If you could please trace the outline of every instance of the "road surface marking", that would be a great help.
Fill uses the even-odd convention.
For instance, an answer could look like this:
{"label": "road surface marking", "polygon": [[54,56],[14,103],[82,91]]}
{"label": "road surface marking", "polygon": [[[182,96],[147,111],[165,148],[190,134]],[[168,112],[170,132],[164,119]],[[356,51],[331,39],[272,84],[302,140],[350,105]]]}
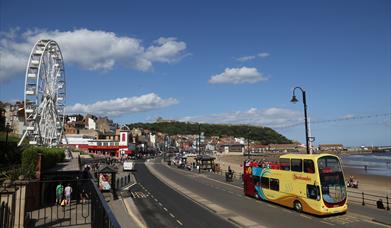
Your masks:
{"label": "road surface marking", "polygon": [[158,201],[155,197],[154,200],[155,202],[159,202]]}
{"label": "road surface marking", "polygon": [[308,219],[312,219],[312,217],[308,216],[309,215],[299,214],[300,216]]}
{"label": "road surface marking", "polygon": [[178,220],[176,220],[178,224],[180,224],[182,226],[184,225]]}
{"label": "road surface marking", "polygon": [[158,204],[162,207],[163,207],[162,203],[159,202]]}
{"label": "road surface marking", "polygon": [[163,208],[167,213],[168,209],[167,208],[163,207]]}
{"label": "road surface marking", "polygon": [[171,213],[168,214],[173,218],[175,218],[175,216]]}
{"label": "road surface marking", "polygon": [[332,223],[331,223],[324,221],[319,221],[322,223],[333,226],[335,225]]}

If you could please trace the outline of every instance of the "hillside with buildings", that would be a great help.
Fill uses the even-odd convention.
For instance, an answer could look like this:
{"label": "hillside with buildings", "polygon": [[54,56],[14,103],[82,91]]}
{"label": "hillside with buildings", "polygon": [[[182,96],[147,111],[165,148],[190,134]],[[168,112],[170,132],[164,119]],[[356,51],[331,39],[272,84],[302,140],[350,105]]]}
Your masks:
{"label": "hillside with buildings", "polygon": [[153,132],[159,132],[170,135],[196,135],[202,132],[207,138],[213,136],[221,138],[224,137],[229,137],[242,138],[249,139],[263,145],[272,144],[289,144],[293,142],[269,127],[262,127],[246,125],[232,125],[197,123],[184,122],[172,121],[158,121],[154,123],[140,123],[128,124],[130,129],[134,128],[138,128],[147,129]]}

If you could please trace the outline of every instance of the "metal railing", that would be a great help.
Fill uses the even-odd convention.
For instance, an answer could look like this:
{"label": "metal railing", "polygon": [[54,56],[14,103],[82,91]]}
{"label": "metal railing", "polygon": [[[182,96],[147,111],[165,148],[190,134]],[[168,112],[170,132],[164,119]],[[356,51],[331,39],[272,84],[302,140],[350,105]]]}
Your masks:
{"label": "metal railing", "polygon": [[107,203],[97,186],[93,181],[91,178],[90,181],[91,182],[94,189],[94,191],[92,191],[91,200],[91,207],[93,208],[91,216],[91,225],[92,227],[113,228],[119,228],[121,227],[118,222]]}
{"label": "metal railing", "polygon": [[[348,201],[361,204],[363,206],[372,206],[376,207],[380,209],[383,209],[390,210],[390,200],[388,196],[389,195],[384,196],[371,194],[367,193],[361,192],[352,191],[348,190]],[[383,208],[381,208],[380,204],[381,205],[383,205]]]}
{"label": "metal railing", "polygon": [[1,197],[0,206],[0,227],[5,228],[9,228],[13,227],[14,223],[14,214],[13,210],[15,207],[15,190],[9,190],[6,188],[0,190],[0,199]]}
{"label": "metal railing", "polygon": [[[32,227],[41,226],[60,227],[80,225],[91,225],[91,227],[114,228],[120,228],[119,224],[96,184],[92,179],[77,179],[34,181],[21,181],[12,183],[5,187],[0,188],[0,227],[4,228],[15,227]],[[72,187],[71,199],[69,204],[63,205],[64,195],[56,196],[56,187],[60,182],[64,187],[68,185]]]}
{"label": "metal railing", "polygon": [[124,176],[116,179],[116,188],[117,190],[125,186],[129,185],[131,178],[129,173],[127,176]]}

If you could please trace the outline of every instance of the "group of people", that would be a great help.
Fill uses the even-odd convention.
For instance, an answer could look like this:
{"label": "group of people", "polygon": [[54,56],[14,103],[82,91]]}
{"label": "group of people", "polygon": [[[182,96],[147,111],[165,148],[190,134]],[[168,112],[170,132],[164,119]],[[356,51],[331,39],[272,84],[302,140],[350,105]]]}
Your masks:
{"label": "group of people", "polygon": [[347,187],[358,188],[358,180],[356,179],[352,176],[351,175],[347,181]]}
{"label": "group of people", "polygon": [[57,205],[66,206],[66,205],[70,205],[71,201],[71,195],[73,190],[69,183],[67,185],[64,189],[64,187],[60,182],[56,187],[56,201]]}
{"label": "group of people", "polygon": [[[56,187],[56,204],[64,207],[68,205],[71,205],[71,198],[73,191],[73,190],[70,184],[68,183],[64,189],[64,187],[61,182]],[[82,188],[80,195],[81,203],[86,203],[89,197],[88,196],[87,192],[83,189]]]}

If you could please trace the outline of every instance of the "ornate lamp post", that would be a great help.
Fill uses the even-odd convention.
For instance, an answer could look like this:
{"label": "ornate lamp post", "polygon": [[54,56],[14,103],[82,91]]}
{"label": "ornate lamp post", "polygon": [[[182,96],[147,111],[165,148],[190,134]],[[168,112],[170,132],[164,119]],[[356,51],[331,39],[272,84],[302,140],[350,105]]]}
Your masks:
{"label": "ornate lamp post", "polygon": [[297,103],[298,101],[295,94],[296,89],[297,89],[301,90],[303,99],[304,109],[305,127],[306,144],[306,148],[307,154],[310,154],[309,141],[310,139],[308,135],[308,129],[307,112],[306,94],[305,90],[300,87],[296,87],[293,89],[293,93],[291,101],[293,103]]}

